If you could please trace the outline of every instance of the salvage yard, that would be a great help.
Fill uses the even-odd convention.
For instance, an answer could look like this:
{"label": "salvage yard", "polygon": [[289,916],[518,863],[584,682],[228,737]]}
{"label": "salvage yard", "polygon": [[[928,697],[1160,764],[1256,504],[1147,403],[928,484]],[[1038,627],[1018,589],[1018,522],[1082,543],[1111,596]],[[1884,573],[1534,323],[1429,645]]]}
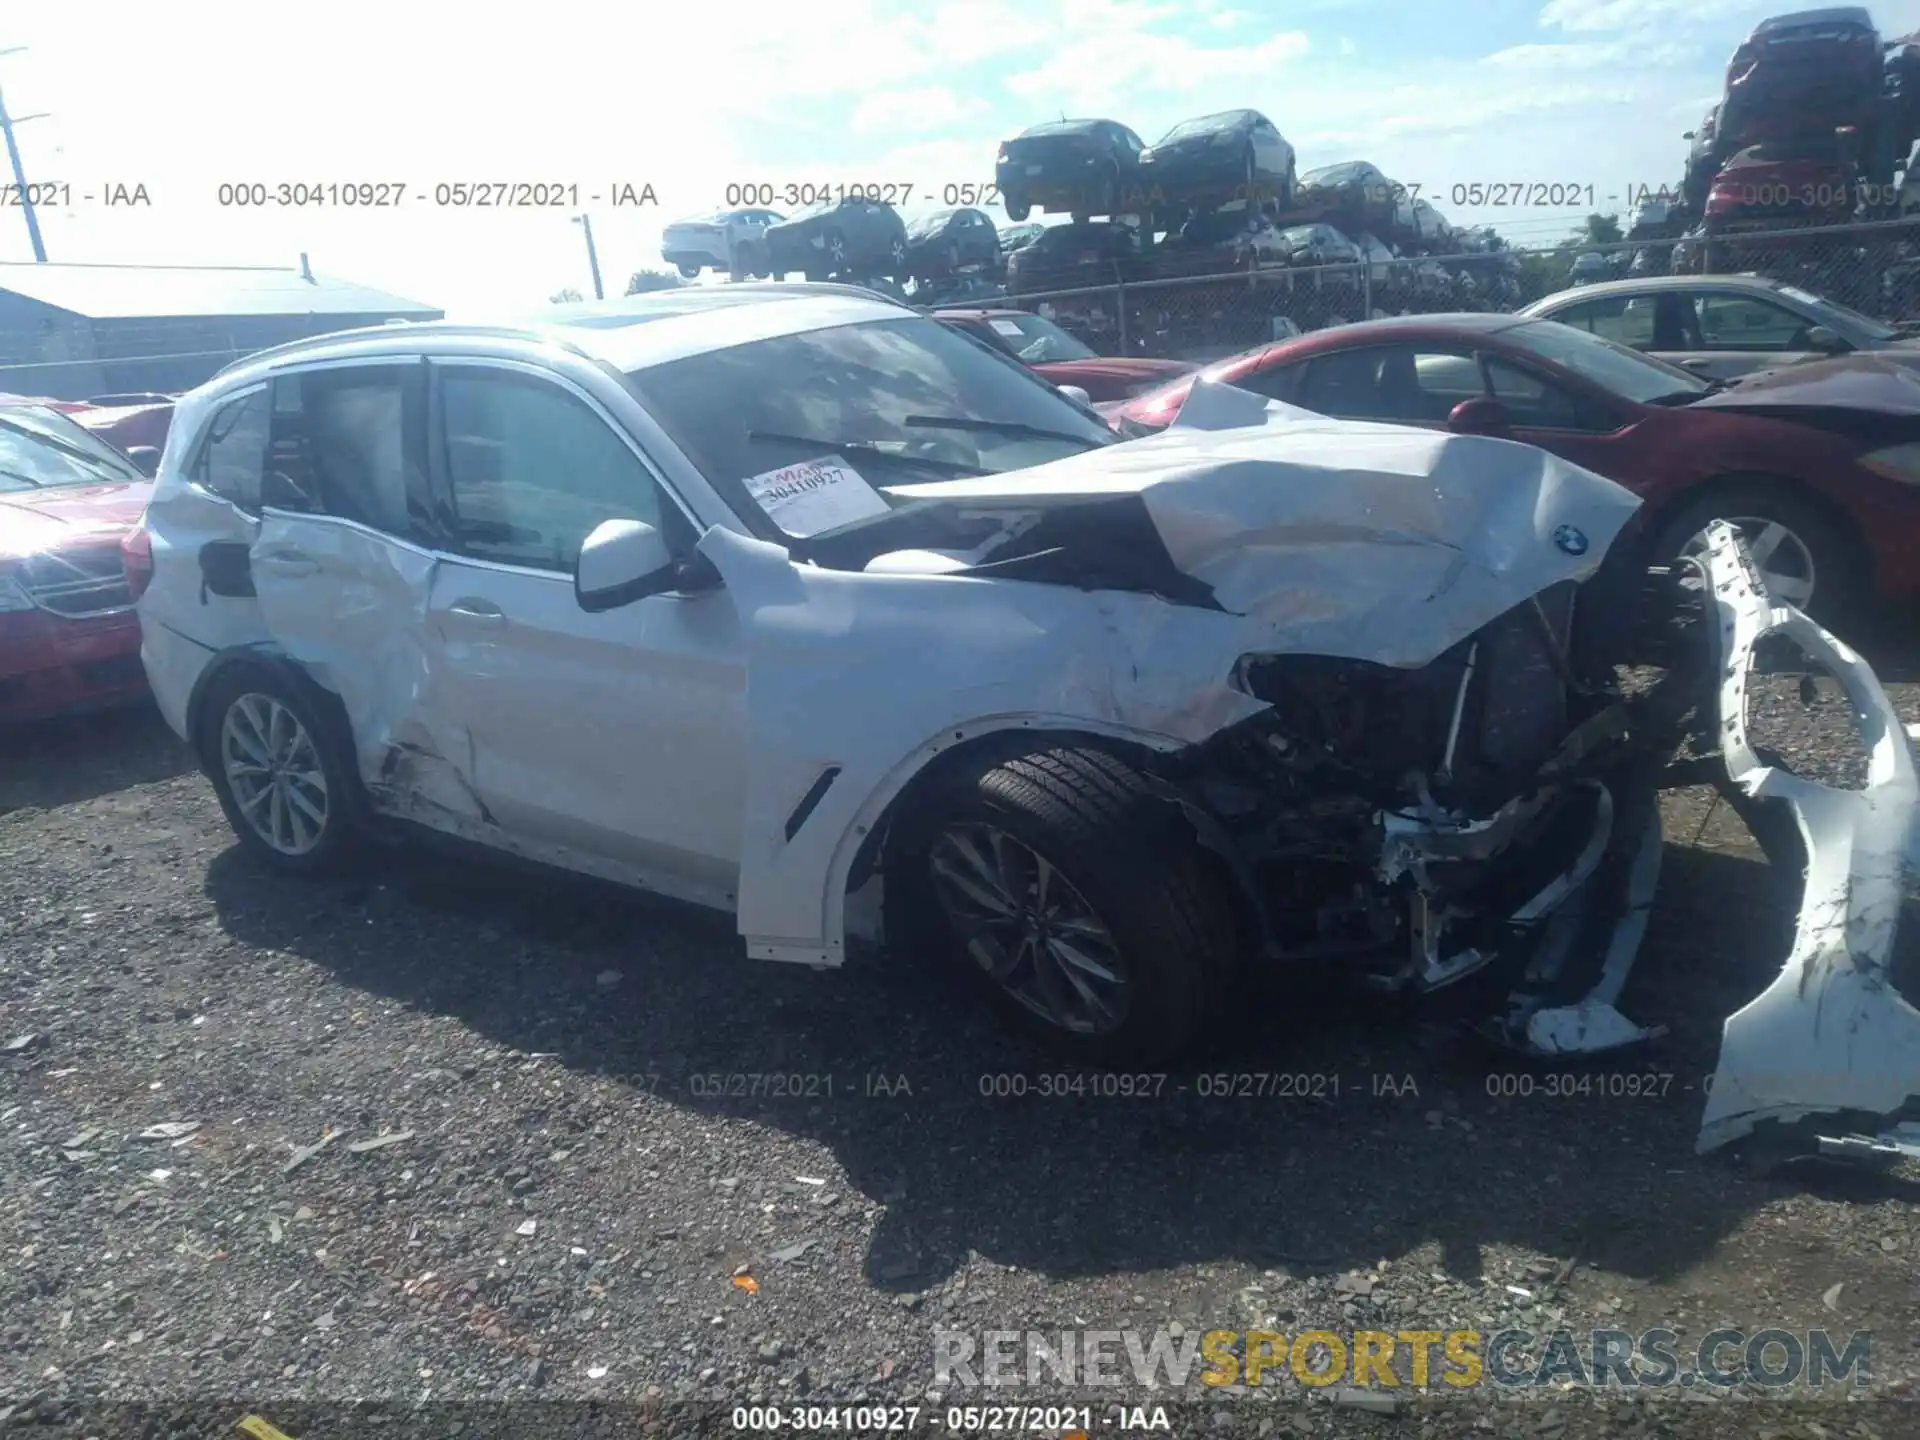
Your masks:
{"label": "salvage yard", "polygon": [[[1692,1151],[1720,1022],[1778,968],[1797,895],[1705,790],[1672,796],[1662,896],[1625,1009],[1673,1028],[1659,1048],[1579,1072],[1524,1067],[1320,983],[1263,981],[1230,1007],[1239,1018],[1199,1065],[1103,1098],[1024,1051],[945,976],[866,960],[826,975],[746,960],[726,918],[464,855],[404,848],[355,881],[295,882],[246,860],[205,783],[155,716],[140,710],[15,734],[0,755],[0,1359],[17,1414],[57,1423],[79,1397],[220,1398],[273,1415],[324,1399],[581,1397],[980,1404],[982,1392],[932,1394],[934,1329],[1228,1329],[1673,1328],[1685,1346],[1720,1325],[1873,1332],[1872,1391],[1912,1399],[1920,1372],[1920,1188],[1915,1172],[1802,1167],[1768,1177]],[[1760,1397],[1735,1431],[1701,1413],[1740,1400],[1678,1386],[1660,1396],[1669,1429],[1625,1401],[1526,1392],[1522,1411],[1488,1387],[1436,1396],[1442,1434],[1770,1434],[1780,1437],[1910,1435],[1914,1408],[1797,1390]],[[1273,1384],[1242,1395],[1193,1394],[1278,1436],[1385,1432],[1396,1422]],[[1835,701],[1803,716],[1791,682],[1773,677],[1761,702],[1828,745]],[[1896,683],[1902,713],[1920,720],[1920,684]],[[1222,1086],[1212,1075],[1306,1077]]]}

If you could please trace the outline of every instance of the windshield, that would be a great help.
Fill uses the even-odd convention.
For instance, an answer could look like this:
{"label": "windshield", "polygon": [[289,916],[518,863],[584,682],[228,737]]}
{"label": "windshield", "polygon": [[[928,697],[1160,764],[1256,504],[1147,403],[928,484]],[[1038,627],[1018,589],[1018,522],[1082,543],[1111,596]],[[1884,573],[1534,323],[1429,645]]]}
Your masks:
{"label": "windshield", "polygon": [[1027,364],[1035,364],[1096,358],[1096,352],[1052,322],[1037,315],[992,315],[986,321],[997,345]]}
{"label": "windshield", "polygon": [[946,210],[923,217],[906,227],[906,233],[911,238],[923,238],[937,233],[943,230],[958,212],[953,210]]}
{"label": "windshield", "polygon": [[1181,240],[1192,242],[1209,243],[1232,238],[1250,231],[1255,221],[1246,209],[1222,210],[1209,212],[1188,221],[1178,234]]}
{"label": "windshield", "polygon": [[1691,373],[1581,329],[1546,319],[1517,324],[1501,332],[1502,338],[1538,357],[1575,373],[1614,394],[1638,403],[1672,403],[1675,398],[1697,398],[1710,392],[1713,384]]}
{"label": "windshield", "polygon": [[1248,112],[1242,111],[1230,111],[1197,118],[1182,122],[1171,129],[1157,143],[1162,145],[1191,137],[1231,130],[1240,124]]}
{"label": "windshield", "polygon": [[1345,162],[1309,172],[1300,178],[1300,184],[1312,186],[1343,185],[1358,180],[1371,178],[1375,168],[1367,162]]}
{"label": "windshield", "polygon": [[[911,315],[783,335],[664,363],[629,375],[629,382],[667,432],[743,518],[769,537],[805,540],[876,518],[900,503],[871,493],[879,487],[1023,469],[1116,441],[1102,421],[985,344],[930,318]],[[829,501],[791,502],[796,486],[831,492]]]}
{"label": "windshield", "polygon": [[143,481],[146,477],[123,455],[62,414],[42,407],[16,406],[0,409],[0,493],[53,487]]}
{"label": "windshield", "polygon": [[1887,341],[1899,338],[1898,330],[1868,316],[1832,300],[1794,287],[1782,285],[1778,289],[1778,293],[1815,312],[1824,323],[1844,333],[1850,330],[1876,341]]}

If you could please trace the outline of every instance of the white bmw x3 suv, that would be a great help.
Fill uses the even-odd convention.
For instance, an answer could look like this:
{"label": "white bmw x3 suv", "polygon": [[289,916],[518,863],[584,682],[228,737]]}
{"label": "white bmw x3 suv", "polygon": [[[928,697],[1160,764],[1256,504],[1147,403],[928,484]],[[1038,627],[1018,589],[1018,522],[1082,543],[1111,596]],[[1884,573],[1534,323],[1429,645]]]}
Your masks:
{"label": "white bmw x3 suv", "polygon": [[[180,402],[145,521],[125,545],[151,685],[168,722],[193,745],[241,842],[272,866],[315,872],[410,824],[734,913],[750,955],[831,967],[867,936],[906,962],[947,952],[1003,1011],[1073,1058],[1102,1064],[1165,1060],[1200,1036],[1247,966],[1336,963],[1373,988],[1423,994],[1478,975],[1482,1031],[1537,1056],[1601,1051],[1649,1037],[1617,1008],[1661,859],[1658,788],[1681,747],[1713,757],[1736,804],[1793,808],[1821,888],[1780,985],[1732,1019],[1702,1145],[1817,1112],[1894,1113],[1920,1086],[1920,1017],[1883,983],[1916,784],[1904,733],[1872,674],[1797,612],[1770,604],[1732,530],[1716,526],[1706,584],[1664,618],[1673,659],[1659,685],[1625,688],[1613,678],[1648,576],[1633,563],[1634,496],[1606,479],[1509,440],[1326,419],[1226,387],[1199,386],[1172,429],[1127,443],[1004,354],[908,308],[854,287],[744,284],[634,297],[515,328],[432,323],[338,333],[250,356]],[[1739,697],[1753,645],[1781,627],[1827,656],[1881,736],[1869,789],[1846,796],[1766,768],[1745,743]],[[1818,1061],[1837,1078],[1803,1094]]]}

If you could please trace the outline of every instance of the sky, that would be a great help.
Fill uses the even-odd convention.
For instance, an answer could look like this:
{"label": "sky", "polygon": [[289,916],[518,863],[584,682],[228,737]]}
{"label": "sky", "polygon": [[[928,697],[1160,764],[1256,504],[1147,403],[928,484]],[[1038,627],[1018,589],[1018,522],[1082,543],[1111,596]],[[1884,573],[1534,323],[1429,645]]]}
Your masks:
{"label": "sky", "polygon": [[[589,214],[609,294],[639,268],[661,268],[659,230],[671,220],[722,206],[732,185],[910,184],[906,217],[940,207],[948,186],[991,183],[998,141],[1060,114],[1119,119],[1150,143],[1184,117],[1243,106],[1265,112],[1296,147],[1300,168],[1369,159],[1460,224],[1491,223],[1514,244],[1552,244],[1589,211],[1626,211],[1632,190],[1678,184],[1689,131],[1715,99],[1732,48],[1774,5],[1733,0],[1293,0],[840,0],[828,6],[745,0],[726,5],[431,6],[397,0],[272,7],[205,0],[174,6],[97,0],[5,7],[0,87],[16,130],[28,182],[68,187],[39,217],[50,261],[295,265],[304,251],[314,269],[476,318],[527,310],[565,287],[592,293],[580,214]],[[222,206],[221,185],[372,183],[406,192],[399,205],[375,209]],[[435,204],[440,185],[577,186],[577,206],[477,209]],[[1575,205],[1489,208],[1456,203],[1454,186],[1500,183],[1557,186]],[[0,207],[0,261],[33,258],[21,211]],[[1883,37],[1920,30],[1920,0],[1872,5]],[[148,205],[106,205],[113,186],[145,186]],[[650,187],[656,204],[615,204]]]}

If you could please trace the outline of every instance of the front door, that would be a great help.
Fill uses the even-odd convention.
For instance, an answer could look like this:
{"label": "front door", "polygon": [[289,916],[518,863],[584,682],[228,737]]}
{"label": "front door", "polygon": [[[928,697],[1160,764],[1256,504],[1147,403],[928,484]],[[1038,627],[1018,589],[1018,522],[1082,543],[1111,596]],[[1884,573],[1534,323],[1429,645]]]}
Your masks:
{"label": "front door", "polygon": [[744,671],[735,611],[726,592],[651,597],[605,613],[588,613],[577,604],[571,573],[582,542],[603,519],[630,517],[656,525],[679,547],[691,547],[696,527],[630,439],[594,400],[556,376],[515,364],[435,363],[436,417],[452,537],[434,578],[425,618],[442,649],[446,678],[471,739],[474,788],[491,819],[511,834],[633,870],[637,879],[686,898],[724,904],[734,888],[745,803]]}

